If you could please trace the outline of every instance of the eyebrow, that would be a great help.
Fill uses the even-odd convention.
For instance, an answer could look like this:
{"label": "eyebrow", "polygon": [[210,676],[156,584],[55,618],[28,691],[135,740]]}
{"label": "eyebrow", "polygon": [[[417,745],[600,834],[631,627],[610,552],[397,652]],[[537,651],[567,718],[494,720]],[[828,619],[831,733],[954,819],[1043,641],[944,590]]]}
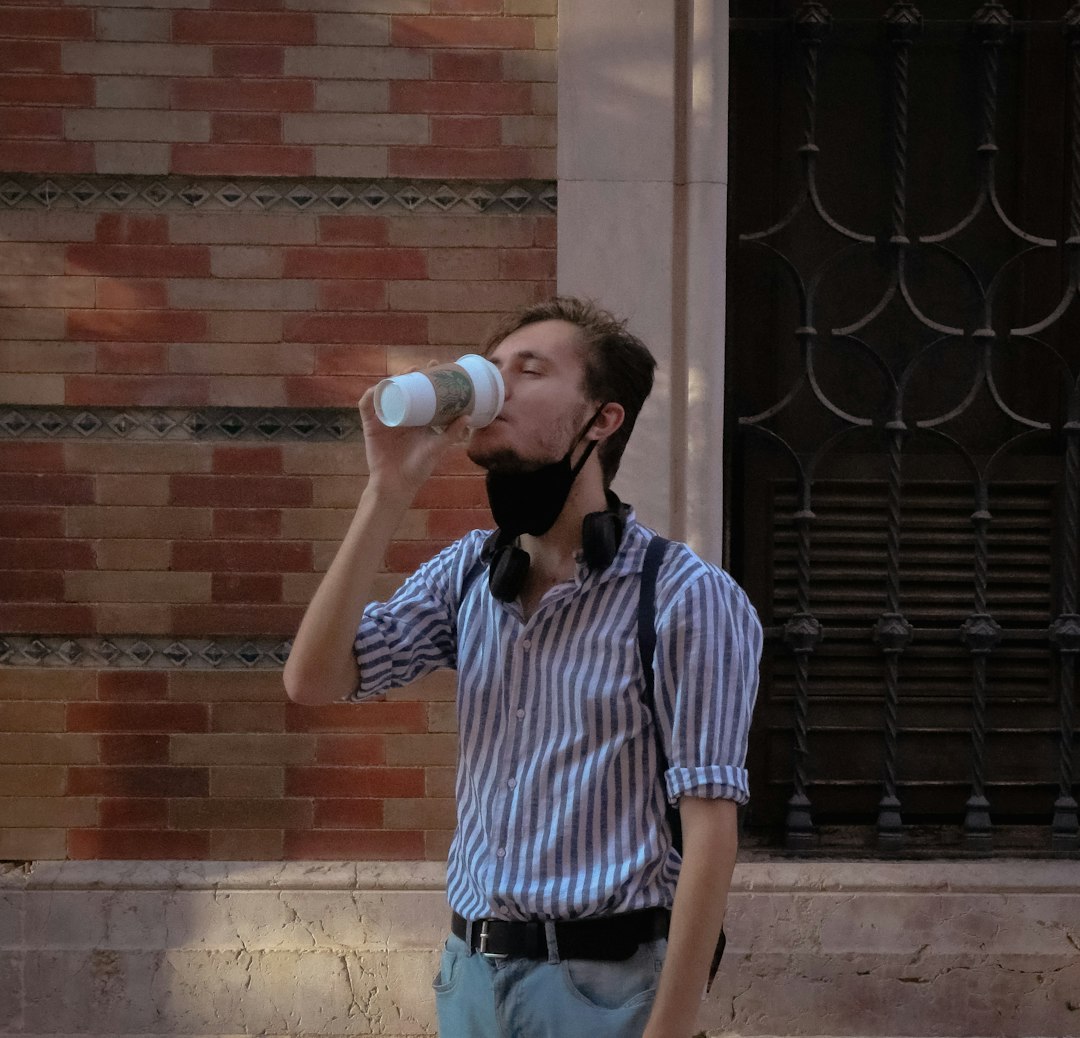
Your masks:
{"label": "eyebrow", "polygon": [[[514,362],[525,362],[534,361],[546,365],[550,365],[550,359],[541,354],[531,350],[523,350],[513,354],[510,359]],[[502,358],[493,356],[489,358],[496,367],[501,368],[505,362]]]}

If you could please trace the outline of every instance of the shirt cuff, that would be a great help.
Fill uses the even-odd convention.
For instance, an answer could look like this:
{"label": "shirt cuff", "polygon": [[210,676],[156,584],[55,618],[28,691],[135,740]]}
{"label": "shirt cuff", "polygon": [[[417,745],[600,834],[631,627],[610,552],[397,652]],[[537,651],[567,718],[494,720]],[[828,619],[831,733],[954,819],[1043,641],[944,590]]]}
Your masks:
{"label": "shirt cuff", "polygon": [[746,768],[727,765],[713,765],[693,768],[679,767],[670,769],[664,774],[669,801],[673,804],[684,794],[710,799],[729,799],[741,805],[749,801],[748,774]]}

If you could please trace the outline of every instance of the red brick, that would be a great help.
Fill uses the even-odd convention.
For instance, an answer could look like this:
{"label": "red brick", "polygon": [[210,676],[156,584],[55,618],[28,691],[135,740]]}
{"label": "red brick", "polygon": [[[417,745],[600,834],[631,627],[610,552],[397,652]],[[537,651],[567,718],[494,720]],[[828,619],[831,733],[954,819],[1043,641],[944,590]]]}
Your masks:
{"label": "red brick", "polygon": [[71,859],[111,859],[136,860],[205,859],[209,852],[209,832],[184,832],[131,829],[98,830],[72,829],[68,835],[68,854]]}
{"label": "red brick", "polygon": [[101,343],[96,347],[97,369],[99,373],[126,374],[164,374],[168,368],[168,348],[165,342],[147,343],[134,341],[119,343]]}
{"label": "red brick", "polygon": [[90,504],[94,502],[94,481],[92,477],[83,475],[19,473],[15,474],[0,474],[0,499],[13,504]]}
{"label": "red brick", "polygon": [[94,149],[92,144],[81,142],[20,140],[7,142],[4,151],[4,161],[5,169],[12,172],[37,173],[88,173],[94,170]]}
{"label": "red brick", "polygon": [[431,539],[446,543],[458,538],[475,529],[490,529],[493,525],[492,516],[487,508],[479,509],[433,509],[427,515],[426,530]]}
{"label": "red brick", "polygon": [[215,143],[227,143],[282,144],[282,125],[280,116],[275,114],[257,113],[213,113],[211,120],[211,141]]}
{"label": "red brick", "polygon": [[421,279],[427,276],[426,256],[422,249],[387,249],[373,248],[363,249],[311,247],[291,247],[284,251],[284,278],[334,278]]}
{"label": "red brick", "polygon": [[25,471],[29,472],[60,471],[64,469],[63,445],[59,443],[8,442],[0,446],[0,472]]}
{"label": "red brick", "polygon": [[169,760],[169,736],[165,734],[102,734],[99,738],[99,759],[103,765],[167,765]]}
{"label": "red brick", "polygon": [[328,311],[352,310],[368,312],[384,310],[386,306],[386,282],[378,280],[336,280],[320,282],[318,286],[317,306],[319,310]]}
{"label": "red brick", "polygon": [[90,9],[50,9],[37,6],[13,6],[5,4],[0,29],[6,37],[18,38],[92,39],[94,34],[93,15]]}
{"label": "red brick", "polygon": [[389,83],[389,110],[396,113],[447,114],[457,115],[472,114],[533,114],[531,84],[510,82],[502,83],[486,83],[400,80]]}
{"label": "red brick", "polygon": [[67,730],[75,732],[204,732],[209,730],[208,708],[202,704],[146,703],[74,703],[68,705]]}
{"label": "red brick", "polygon": [[43,507],[39,508],[10,506],[0,503],[0,537],[9,538],[18,538],[31,531],[40,538],[59,538],[64,536],[64,514],[62,508]]}
{"label": "red brick", "polygon": [[305,733],[347,731],[377,733],[422,733],[426,731],[426,717],[425,704],[421,702],[375,702],[360,704],[331,704],[319,706],[305,706],[287,703],[286,722],[288,731]]}
{"label": "red brick", "polygon": [[410,16],[396,15],[391,20],[391,45],[403,47],[446,47],[528,49],[535,45],[535,37],[532,19],[527,18]]}
{"label": "red brick", "polygon": [[68,375],[65,380],[65,403],[74,406],[108,406],[121,407],[144,406],[204,406],[209,403],[210,379],[200,377],[176,376]]}
{"label": "red brick", "polygon": [[384,819],[383,804],[382,799],[333,799],[316,801],[314,807],[314,824],[315,828],[373,830],[382,828]]}
{"label": "red brick", "polygon": [[281,79],[241,80],[225,78],[181,79],[174,81],[170,105],[174,110],[197,111],[249,111],[282,112],[313,111],[315,98],[314,85],[311,81],[299,79]]}
{"label": "red brick", "polygon": [[305,377],[289,378],[285,380],[287,405],[294,407],[334,407],[349,408],[354,407],[366,390],[372,387],[380,380],[376,377]]}
{"label": "red brick", "polygon": [[288,860],[337,860],[341,859],[360,860],[415,860],[423,857],[424,849],[423,834],[416,832],[390,832],[379,830],[321,830],[313,831],[285,832],[284,857]]}
{"label": "red brick", "polygon": [[68,794],[131,797],[165,797],[206,796],[209,792],[209,769],[202,767],[153,766],[111,767],[89,766],[72,766],[69,770]]}
{"label": "red brick", "polygon": [[284,325],[285,340],[296,342],[367,344],[420,344],[427,341],[427,318],[423,314],[308,314],[287,316]]}
{"label": "red brick", "polygon": [[556,260],[555,249],[522,249],[520,250],[501,250],[499,256],[500,276],[509,280],[547,280],[555,277]]}
{"label": "red brick", "polygon": [[11,40],[0,40],[0,67],[7,72],[25,72],[58,73],[62,72],[61,53],[61,43],[31,41],[27,39]]}
{"label": "red brick", "polygon": [[217,829],[266,829],[309,826],[312,816],[311,802],[300,800],[288,800],[278,797],[268,798],[229,797],[208,799],[174,799],[170,805],[170,817],[174,828],[186,830]]}
{"label": "red brick", "polygon": [[369,798],[374,797],[412,797],[423,796],[424,780],[423,770],[418,768],[384,768],[297,766],[286,771],[286,796]]}
{"label": "red brick", "polygon": [[212,577],[211,602],[238,602],[281,603],[283,595],[283,577],[278,574],[249,574],[243,575],[214,573]]}
{"label": "red brick", "polygon": [[[60,105],[74,107],[93,107],[95,90],[93,77],[86,75],[0,75],[0,103],[21,103],[35,105]],[[5,169],[12,170],[12,166],[5,159]]]}
{"label": "red brick", "polygon": [[64,596],[64,578],[61,572],[42,570],[21,569],[10,571],[0,570],[0,601],[15,602],[60,602]]}
{"label": "red brick", "polygon": [[99,825],[104,829],[138,828],[147,829],[163,829],[168,823],[168,799],[104,798],[99,803]]}
{"label": "red brick", "polygon": [[317,741],[316,759],[320,765],[344,765],[351,766],[364,765],[368,766],[385,764],[385,742],[381,735],[334,734],[321,736]]}
{"label": "red brick", "polygon": [[443,548],[446,547],[447,541],[409,541],[392,543],[387,551],[385,564],[387,571],[394,573],[410,573],[429,560]]}
{"label": "red brick", "polygon": [[58,138],[63,135],[63,115],[60,109],[40,108],[27,108],[23,109],[11,109],[0,111],[0,137],[51,137]]}
{"label": "red brick", "polygon": [[189,311],[155,310],[145,311],[69,310],[67,317],[67,335],[72,340],[105,340],[131,342],[205,341],[208,336],[208,322],[205,314]]}
{"label": "red brick", "polygon": [[431,58],[432,64],[432,79],[438,81],[501,82],[503,75],[503,67],[502,54],[496,51],[484,52],[456,52],[434,53]]}
{"label": "red brick", "polygon": [[99,672],[97,678],[98,699],[106,701],[143,701],[166,700],[168,693],[168,676],[165,672],[154,671],[103,670]]}
{"label": "red brick", "polygon": [[284,71],[284,48],[279,46],[217,46],[213,48],[212,66],[214,75],[224,77],[241,76],[270,77],[281,77]]}
{"label": "red brick", "polygon": [[433,14],[499,14],[504,12],[504,0],[432,0],[431,10]]}
{"label": "red brick", "polygon": [[423,485],[413,503],[414,508],[480,508],[486,506],[487,500],[484,482],[478,478],[449,476],[434,476]]}
{"label": "red brick", "polygon": [[273,572],[310,572],[313,565],[313,550],[310,543],[288,542],[248,542],[236,540],[223,542],[201,541],[180,541],[173,544],[170,566],[173,570],[216,573],[231,572]]}
{"label": "red brick", "polygon": [[431,143],[436,146],[481,147],[491,147],[499,145],[501,138],[501,128],[500,119],[495,116],[432,116],[431,121]]}
{"label": "red brick", "polygon": [[[215,732],[242,733],[259,733],[284,732],[285,703],[224,702],[213,704],[211,715],[211,730]],[[271,792],[260,781],[258,785],[252,785],[261,794]],[[216,783],[221,774],[220,769],[212,778],[212,793],[217,789]],[[244,772],[253,773],[251,768],[243,768]],[[266,769],[255,769],[255,774]],[[271,769],[277,774],[280,769]],[[234,795],[230,785],[230,795]]]}
{"label": "red brick", "polygon": [[282,447],[273,445],[235,446],[230,445],[218,445],[213,448],[212,469],[214,473],[247,474],[281,474],[283,469]]}
{"label": "red brick", "polygon": [[148,274],[156,278],[187,277],[211,277],[211,253],[208,247],[200,245],[137,245],[101,243],[89,244],[74,243],[68,246],[66,260],[67,273],[83,273],[139,277]]}
{"label": "red brick", "polygon": [[316,351],[315,372],[320,375],[369,375],[382,378],[386,370],[385,350],[372,347],[360,347],[354,344],[321,344]]}
{"label": "red brick", "polygon": [[305,45],[317,42],[314,15],[300,12],[264,12],[232,12],[176,11],[173,16],[172,39],[179,43],[215,43]]}
{"label": "red brick", "polygon": [[109,278],[103,277],[96,279],[96,304],[98,308],[108,310],[139,310],[164,309],[168,304],[167,282],[150,278]]}
{"label": "red brick", "polygon": [[174,633],[178,636],[187,635],[230,635],[292,637],[298,627],[304,611],[303,606],[261,605],[176,605],[172,607]]}
{"label": "red brick", "polygon": [[280,510],[265,509],[218,509],[214,510],[212,534],[216,538],[275,538],[280,536],[282,527],[282,518]]}
{"label": "red brick", "polygon": [[172,146],[171,166],[175,173],[187,175],[272,176],[309,176],[314,174],[314,156],[311,148],[303,147],[264,145],[246,145],[242,146],[224,145],[176,144]]}
{"label": "red brick", "polygon": [[59,570],[78,570],[93,569],[95,565],[95,555],[90,542],[37,538],[11,539],[0,539],[0,568],[6,569],[25,568],[33,569],[52,568]]}
{"label": "red brick", "polygon": [[250,506],[266,505],[270,506],[299,507],[310,506],[312,502],[312,486],[309,478],[297,476],[235,476],[191,474],[175,474],[170,477],[170,503],[176,505],[213,505],[227,507],[241,501]]}
{"label": "red brick", "polygon": [[533,176],[533,151],[522,148],[438,148],[424,146],[420,147],[393,147],[388,149],[388,172],[389,176],[452,178],[495,178],[506,179]]}
{"label": "red brick", "polygon": [[378,216],[343,214],[320,216],[317,224],[319,241],[324,244],[359,244],[375,246],[386,245],[389,239],[387,218]]}
{"label": "red brick", "polygon": [[[95,229],[95,241],[102,244],[135,245],[167,245],[169,240],[169,229],[168,220],[166,216],[129,213],[107,213],[98,217]],[[160,273],[152,269],[140,271],[145,274]]]}

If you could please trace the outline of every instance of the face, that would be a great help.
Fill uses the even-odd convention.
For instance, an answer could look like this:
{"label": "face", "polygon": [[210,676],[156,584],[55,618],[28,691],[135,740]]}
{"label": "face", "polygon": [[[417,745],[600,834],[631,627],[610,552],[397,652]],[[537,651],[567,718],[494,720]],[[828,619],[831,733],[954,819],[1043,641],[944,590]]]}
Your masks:
{"label": "face", "polygon": [[587,399],[584,388],[584,364],[580,343],[582,334],[574,324],[560,320],[548,320],[528,325],[511,333],[487,356],[499,369],[505,384],[505,402],[502,412],[489,426],[473,431],[467,451],[473,461],[487,468],[518,470],[533,468],[561,458],[569,450],[597,406]]}

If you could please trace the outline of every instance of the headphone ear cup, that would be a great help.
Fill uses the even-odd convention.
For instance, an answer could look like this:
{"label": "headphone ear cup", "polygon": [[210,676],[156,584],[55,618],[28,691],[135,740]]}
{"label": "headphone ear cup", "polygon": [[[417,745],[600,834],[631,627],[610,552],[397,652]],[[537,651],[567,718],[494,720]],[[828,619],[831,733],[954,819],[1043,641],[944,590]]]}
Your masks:
{"label": "headphone ear cup", "polygon": [[612,563],[619,549],[625,526],[625,519],[617,511],[608,510],[600,512],[589,513],[583,520],[582,535],[582,553],[589,570],[602,571]]}
{"label": "headphone ear cup", "polygon": [[515,600],[523,588],[529,569],[530,557],[527,552],[513,544],[506,544],[496,549],[489,564],[489,588],[493,596],[500,601],[507,602]]}

